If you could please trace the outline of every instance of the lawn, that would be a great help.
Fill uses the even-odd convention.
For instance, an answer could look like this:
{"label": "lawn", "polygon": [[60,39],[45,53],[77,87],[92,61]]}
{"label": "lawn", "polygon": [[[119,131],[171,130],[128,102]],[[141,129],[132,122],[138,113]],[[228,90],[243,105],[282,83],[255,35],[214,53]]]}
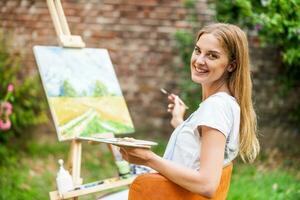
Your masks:
{"label": "lawn", "polygon": [[235,168],[233,174],[229,193],[228,200],[293,200],[300,199],[300,177],[296,177],[296,172],[286,172],[283,168],[278,168],[270,171],[259,171],[256,167],[243,164],[238,164]]}
{"label": "lawn", "polygon": [[[69,142],[58,142],[54,139],[49,139],[39,139],[39,143],[34,140],[19,140],[14,142],[14,145],[5,146],[1,145],[0,150],[1,161],[0,162],[0,199],[21,200],[31,200],[35,199],[39,200],[48,199],[48,192],[55,189],[55,179],[58,168],[57,160],[61,158],[67,160],[67,153],[69,149]],[[235,163],[228,200],[260,200],[271,199],[273,200],[300,199],[300,179],[298,170],[286,170],[280,166],[274,169],[260,169],[260,165],[247,165],[240,163]],[[83,148],[81,174],[84,179],[84,183],[90,182],[114,176],[118,174],[111,155],[106,145],[100,144],[95,145],[84,143]],[[153,150],[161,155],[166,143],[162,138],[159,142],[161,144]],[[92,195],[86,196],[79,199],[94,199],[102,194],[100,192]]]}

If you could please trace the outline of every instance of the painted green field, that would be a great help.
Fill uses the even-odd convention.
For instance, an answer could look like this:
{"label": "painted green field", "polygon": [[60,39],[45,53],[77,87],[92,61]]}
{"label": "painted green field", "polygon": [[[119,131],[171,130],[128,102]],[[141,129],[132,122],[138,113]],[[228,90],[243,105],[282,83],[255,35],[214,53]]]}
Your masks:
{"label": "painted green field", "polygon": [[111,132],[116,134],[121,133],[130,133],[134,131],[133,125],[129,115],[129,113],[124,100],[123,97],[112,96],[110,97],[84,97],[76,98],[60,97],[50,98],[50,103],[54,112],[57,114],[55,120],[58,126],[60,137],[63,140],[75,137],[76,136],[92,136],[96,134],[102,133],[106,133]]}

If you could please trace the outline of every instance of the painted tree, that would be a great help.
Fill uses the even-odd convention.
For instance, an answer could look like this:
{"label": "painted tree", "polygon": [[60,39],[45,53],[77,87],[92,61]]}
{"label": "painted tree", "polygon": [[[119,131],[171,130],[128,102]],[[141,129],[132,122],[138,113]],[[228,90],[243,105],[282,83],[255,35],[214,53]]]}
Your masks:
{"label": "painted tree", "polygon": [[107,86],[103,83],[101,81],[97,80],[95,84],[94,93],[93,91],[93,96],[97,97],[102,96],[108,96],[109,94],[109,92]]}
{"label": "painted tree", "polygon": [[73,87],[69,82],[70,81],[66,80],[63,82],[63,96],[72,97],[76,97],[77,95],[76,91]]}

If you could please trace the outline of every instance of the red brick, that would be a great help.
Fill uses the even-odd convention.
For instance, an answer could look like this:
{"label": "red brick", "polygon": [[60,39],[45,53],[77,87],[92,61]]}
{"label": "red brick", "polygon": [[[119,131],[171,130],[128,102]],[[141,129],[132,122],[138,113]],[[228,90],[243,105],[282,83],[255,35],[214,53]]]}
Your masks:
{"label": "red brick", "polygon": [[11,0],[7,1],[5,6],[8,7],[13,7],[13,8],[17,7],[18,3],[18,1],[14,0]]}
{"label": "red brick", "polygon": [[189,22],[185,21],[176,21],[175,23],[175,27],[178,28],[191,28],[191,24]]}
{"label": "red brick", "polygon": [[[133,111],[132,115],[139,130],[143,126],[148,126],[152,123],[159,128],[166,130],[162,124],[168,124],[167,120],[161,119],[154,120],[160,116],[164,116],[163,112],[150,111],[146,109],[163,109],[164,104],[160,103],[156,105],[152,105],[154,101],[159,101],[162,97],[156,85],[171,86],[177,85],[174,79],[176,75],[172,67],[180,63],[175,46],[174,34],[178,28],[191,29],[190,24],[186,21],[188,12],[184,7],[181,0],[76,0],[63,0],[62,2],[69,25],[72,34],[81,35],[87,47],[102,48],[108,49],[126,99]],[[16,50],[22,49],[26,52],[24,60],[24,73],[35,73],[35,62],[32,53],[32,45],[58,45],[57,37],[55,31],[45,0],[10,0],[5,2],[11,2],[9,7],[0,0],[0,24],[2,28],[14,30]],[[198,0],[202,7],[199,7],[199,17],[202,18],[204,23],[212,19],[213,12],[206,11],[205,15],[203,8],[207,9],[206,2]],[[138,102],[139,107],[135,106]]]}
{"label": "red brick", "polygon": [[116,7],[113,5],[109,5],[103,4],[99,6],[99,9],[103,11],[113,11]]}
{"label": "red brick", "polygon": [[100,32],[96,32],[91,35],[91,37],[102,38],[112,39],[113,38],[117,35],[116,32],[108,31],[98,31]]}
{"label": "red brick", "polygon": [[100,12],[100,16],[109,17],[116,18],[120,17],[120,11],[116,11],[118,10],[114,11],[110,12],[112,11],[104,11]]}

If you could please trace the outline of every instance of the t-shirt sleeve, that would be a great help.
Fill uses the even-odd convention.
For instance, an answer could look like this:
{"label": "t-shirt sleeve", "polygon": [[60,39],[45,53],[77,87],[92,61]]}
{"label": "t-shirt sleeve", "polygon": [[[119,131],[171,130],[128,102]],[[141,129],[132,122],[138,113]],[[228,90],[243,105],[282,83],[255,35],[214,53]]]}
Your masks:
{"label": "t-shirt sleeve", "polygon": [[226,138],[227,138],[229,134],[232,127],[233,121],[233,114],[230,107],[229,103],[225,100],[220,97],[216,96],[212,97],[201,103],[199,108],[196,122],[197,127],[200,126],[207,126],[218,130],[224,134]]}

